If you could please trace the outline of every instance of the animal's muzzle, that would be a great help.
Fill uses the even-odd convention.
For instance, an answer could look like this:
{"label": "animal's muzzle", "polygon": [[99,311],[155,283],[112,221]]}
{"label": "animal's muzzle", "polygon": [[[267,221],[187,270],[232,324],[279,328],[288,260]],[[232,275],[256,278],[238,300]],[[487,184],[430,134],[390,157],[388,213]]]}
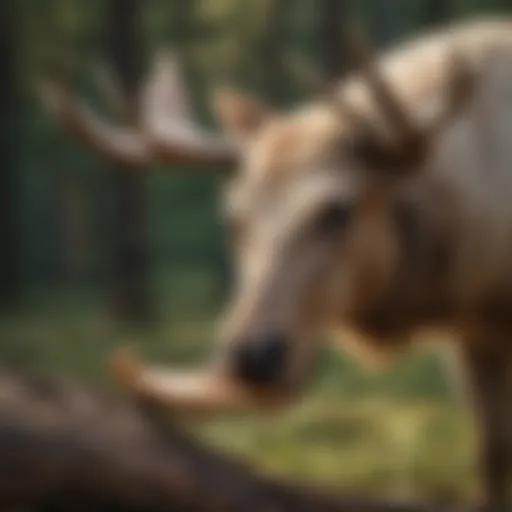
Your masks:
{"label": "animal's muzzle", "polygon": [[280,384],[284,377],[289,344],[284,336],[277,333],[270,333],[268,334],[258,335],[242,340],[235,344],[232,350],[231,357],[232,368],[236,377],[240,379],[245,383],[249,385],[264,386],[270,386]]}

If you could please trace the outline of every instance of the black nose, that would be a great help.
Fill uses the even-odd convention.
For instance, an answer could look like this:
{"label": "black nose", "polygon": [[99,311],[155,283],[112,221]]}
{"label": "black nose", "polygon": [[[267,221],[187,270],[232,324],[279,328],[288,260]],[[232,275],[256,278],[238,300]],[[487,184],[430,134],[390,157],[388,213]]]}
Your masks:
{"label": "black nose", "polygon": [[277,383],[282,379],[285,367],[287,350],[288,345],[284,336],[277,334],[268,334],[253,337],[239,342],[235,347],[232,355],[233,359],[234,369],[236,376],[249,384],[256,385],[269,385]]}

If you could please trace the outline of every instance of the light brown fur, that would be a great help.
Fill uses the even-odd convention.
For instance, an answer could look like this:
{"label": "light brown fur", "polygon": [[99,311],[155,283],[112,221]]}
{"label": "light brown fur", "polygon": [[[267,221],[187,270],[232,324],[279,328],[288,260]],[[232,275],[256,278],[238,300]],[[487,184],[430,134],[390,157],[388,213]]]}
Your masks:
{"label": "light brown fur", "polygon": [[[509,161],[507,126],[499,126],[508,121],[506,113],[499,112],[487,129],[501,132],[501,140],[495,141],[502,153],[501,161],[492,167],[481,161],[481,155],[485,148],[482,140],[477,100],[465,115],[465,121],[445,133],[426,164],[428,170],[419,175],[412,187],[421,188],[421,196],[430,196],[424,200],[424,209],[437,208],[432,220],[451,236],[451,268],[443,284],[442,296],[429,298],[453,310],[441,315],[453,317],[453,312],[467,317],[484,302],[492,300],[501,293],[495,288],[504,285],[503,278],[512,278],[508,263],[511,247],[512,215],[507,214],[507,190],[512,177],[502,169]],[[263,120],[249,142],[249,154],[242,173],[235,179],[230,194],[233,218],[244,218],[244,224],[250,223],[250,211],[257,216],[266,201],[271,201],[271,195],[280,200],[279,190],[289,190],[317,169],[322,157],[329,152],[336,141],[349,136],[352,126],[324,104],[319,103],[298,110],[290,115]],[[459,29],[430,35],[391,53],[383,58],[381,68],[400,97],[419,120],[428,119],[439,104],[449,70],[451,51],[456,48],[482,73],[486,72],[487,59],[500,49],[512,48],[512,25],[507,22],[481,22],[474,25],[463,26]],[[354,78],[341,89],[340,94],[363,110],[374,108],[364,82]],[[502,91],[502,99],[495,99],[499,108],[506,99]],[[370,199],[364,199],[364,208],[369,208]],[[376,243],[374,250],[380,250]]]}

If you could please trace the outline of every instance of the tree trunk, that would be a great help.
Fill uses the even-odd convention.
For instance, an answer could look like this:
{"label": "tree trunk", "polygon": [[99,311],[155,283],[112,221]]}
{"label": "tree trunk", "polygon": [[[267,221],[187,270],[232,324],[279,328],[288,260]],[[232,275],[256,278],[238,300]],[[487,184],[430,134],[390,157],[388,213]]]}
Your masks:
{"label": "tree trunk", "polygon": [[60,260],[61,280],[65,285],[75,283],[85,277],[89,262],[90,246],[87,234],[87,211],[84,191],[74,175],[67,173],[58,177],[56,184],[58,206],[57,210],[61,215],[61,247]]}
{"label": "tree trunk", "polygon": [[385,48],[396,39],[400,32],[399,22],[401,18],[398,0],[375,0],[372,3],[370,24],[373,38],[379,48]]}
{"label": "tree trunk", "polygon": [[259,50],[260,74],[262,81],[263,96],[270,99],[278,105],[283,103],[286,98],[286,74],[280,57],[285,36],[286,30],[286,21],[290,11],[290,0],[271,0],[266,2],[265,22],[264,23],[265,29],[261,35],[260,48]]}
{"label": "tree trunk", "polygon": [[239,463],[227,460],[194,442],[172,427],[167,427],[150,411],[144,411],[125,402],[98,395],[71,382],[51,380],[4,371],[0,372],[0,507],[4,510],[35,510],[55,512],[73,510],[85,511],[150,512],[182,511],[191,512],[255,512],[268,511],[293,512],[448,512],[447,508],[437,506],[397,504],[345,497],[306,488],[302,485],[279,482],[261,477]]}
{"label": "tree trunk", "polygon": [[347,6],[345,0],[323,0],[320,4],[321,11],[320,17],[321,56],[324,72],[330,80],[335,80],[341,78],[347,70],[350,64],[344,55],[345,25],[347,13]]}
{"label": "tree trunk", "polygon": [[423,18],[423,22],[428,28],[437,26],[449,20],[451,16],[452,9],[449,0],[425,0],[424,14]]}
{"label": "tree trunk", "polygon": [[18,51],[19,45],[17,39],[19,33],[21,10],[18,2],[3,1],[0,5],[0,68],[2,77],[0,81],[0,232],[1,247],[0,256],[0,304],[1,308],[10,307],[19,299],[20,285],[20,253],[19,210],[18,156],[20,107],[17,69]]}
{"label": "tree trunk", "polygon": [[[113,305],[116,316],[123,321],[139,323],[150,320],[152,309],[148,279],[148,256],[145,179],[140,169],[127,169],[117,166],[112,169],[113,197],[113,231],[112,235],[113,253]],[[140,5],[139,0],[109,0],[106,24],[106,46],[112,62],[112,67],[131,106],[136,105],[136,98],[142,71],[142,31]]]}

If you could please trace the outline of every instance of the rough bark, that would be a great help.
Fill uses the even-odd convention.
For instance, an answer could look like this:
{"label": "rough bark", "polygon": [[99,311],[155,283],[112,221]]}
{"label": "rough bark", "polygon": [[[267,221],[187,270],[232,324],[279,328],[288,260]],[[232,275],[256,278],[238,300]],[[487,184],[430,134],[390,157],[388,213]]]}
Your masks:
{"label": "rough bark", "polygon": [[333,494],[311,490],[297,484],[278,483],[258,476],[242,464],[231,462],[192,441],[173,427],[156,418],[152,412],[114,397],[106,397],[68,381],[47,379],[3,370],[0,375],[0,507],[3,511],[9,507],[28,507],[32,510],[99,510],[140,512],[181,511],[258,511],[421,512],[443,510],[438,506],[389,504],[340,497]]}
{"label": "rough bark", "polygon": [[0,307],[12,307],[19,297],[20,273],[20,245],[18,220],[19,198],[19,188],[17,172],[18,158],[18,130],[20,113],[19,108],[18,68],[17,64],[18,50],[17,35],[19,31],[19,14],[20,8],[16,2],[1,2],[0,7],[0,68],[2,75],[0,84],[0,237],[2,248],[0,252]]}

